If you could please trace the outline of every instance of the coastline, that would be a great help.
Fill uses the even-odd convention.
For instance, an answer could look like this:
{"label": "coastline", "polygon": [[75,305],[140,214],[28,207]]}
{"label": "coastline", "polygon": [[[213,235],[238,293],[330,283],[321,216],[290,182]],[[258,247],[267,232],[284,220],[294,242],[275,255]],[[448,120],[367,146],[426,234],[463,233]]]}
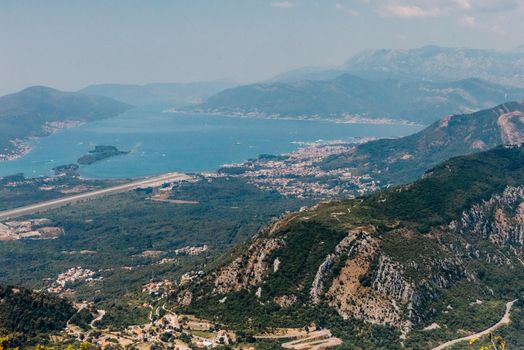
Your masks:
{"label": "coastline", "polygon": [[73,128],[83,125],[86,122],[75,120],[67,120],[63,121],[59,121],[47,122],[42,126],[42,136],[30,136],[24,139],[18,138],[9,141],[10,144],[11,142],[12,148],[8,149],[6,153],[0,153],[0,162],[16,160],[25,156],[32,151],[33,147],[32,148],[31,143],[43,137],[47,137],[61,130]]}
{"label": "coastline", "polygon": [[[205,162],[196,166],[190,160],[187,167],[183,162],[181,168],[177,167],[176,170],[192,173],[209,172],[215,172],[231,163],[244,163],[261,155],[270,154],[280,156],[313,145],[357,144],[383,137],[388,138],[398,134],[412,133],[413,126],[399,126],[393,127],[374,125],[355,126],[333,123],[329,121],[321,123],[309,122],[266,122],[262,120],[249,122],[251,118],[237,119],[208,116],[202,115],[198,116],[174,117],[168,114],[159,113],[159,118],[175,125],[187,123],[200,125],[200,119],[207,121],[214,127],[220,128],[224,125],[242,123],[248,131],[245,135],[250,136],[252,132],[249,128],[252,124],[262,126],[268,125],[268,129],[281,129],[280,124],[291,130],[285,133],[279,141],[283,146],[266,148],[265,144],[266,140],[262,140],[259,147],[256,143],[252,146],[249,139],[242,139],[242,133],[238,137],[235,129],[232,133],[234,139],[228,141],[226,147],[236,154],[237,145],[241,145],[238,152],[238,157],[224,157],[217,162],[204,157]],[[58,136],[48,140],[42,139],[37,142],[26,142],[34,148],[35,156],[31,155],[12,163],[6,163],[2,172],[2,176],[8,176],[18,172],[23,172],[30,178],[41,176],[48,176],[52,173],[51,169],[57,165],[65,165],[76,162],[78,157],[86,152],[76,154],[72,157],[53,158],[52,153],[42,153],[43,149],[50,146],[52,150],[57,148],[55,140],[62,140],[62,135],[68,135],[70,131],[65,131]],[[152,159],[157,162],[153,168],[144,170],[135,166],[127,160],[119,161],[125,166],[102,165],[98,167],[85,167],[79,170],[80,177],[84,180],[119,180],[161,174],[165,171],[170,171],[174,168],[161,157],[165,156],[160,151],[152,153]],[[147,157],[144,152],[133,152],[133,160],[140,162],[148,162]],[[48,132],[55,132],[66,127],[73,127],[80,123],[57,124],[51,131],[48,127]],[[20,158],[31,150],[27,146],[25,151],[11,156],[10,159]],[[193,152],[204,152],[195,144]],[[55,159],[45,164],[38,160]],[[302,128],[307,131],[305,139],[301,132]],[[130,163],[130,171],[124,168]],[[103,140],[102,144],[112,144]],[[133,136],[130,141],[137,142]],[[177,158],[169,153],[168,157]],[[125,149],[130,149],[131,142]],[[316,128],[322,128],[319,133]],[[356,135],[351,138],[347,135]]]}
{"label": "coastline", "polygon": [[168,113],[190,115],[198,115],[215,116],[235,118],[262,119],[269,120],[311,121],[330,122],[340,124],[353,124],[376,125],[394,125],[417,126],[425,126],[425,125],[403,119],[383,118],[372,118],[364,116],[346,114],[332,115],[326,117],[322,117],[319,115],[300,115],[296,116],[275,114],[271,114],[260,112],[248,112],[216,111],[194,110],[196,111],[180,110],[173,108],[162,110],[162,113]]}
{"label": "coastline", "polygon": [[6,161],[10,161],[18,159],[23,157],[28,154],[32,150],[32,146],[28,143],[32,140],[37,138],[29,138],[24,140],[20,139],[10,140],[12,147],[7,153],[0,153],[0,163]]}

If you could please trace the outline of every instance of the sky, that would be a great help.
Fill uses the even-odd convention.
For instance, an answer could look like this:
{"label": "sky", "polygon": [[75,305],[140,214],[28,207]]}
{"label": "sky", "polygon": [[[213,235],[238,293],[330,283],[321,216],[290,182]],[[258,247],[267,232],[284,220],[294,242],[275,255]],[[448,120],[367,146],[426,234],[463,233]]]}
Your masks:
{"label": "sky", "polygon": [[277,74],[299,67],[340,65],[353,54],[366,49],[381,48],[413,48],[430,44],[443,46],[485,48],[508,50],[524,44],[524,0],[151,0],[0,0],[0,94],[10,93],[32,85],[44,85],[71,91],[96,83],[122,83],[141,84],[153,82],[183,82],[228,79],[240,82],[253,82],[267,79]]}

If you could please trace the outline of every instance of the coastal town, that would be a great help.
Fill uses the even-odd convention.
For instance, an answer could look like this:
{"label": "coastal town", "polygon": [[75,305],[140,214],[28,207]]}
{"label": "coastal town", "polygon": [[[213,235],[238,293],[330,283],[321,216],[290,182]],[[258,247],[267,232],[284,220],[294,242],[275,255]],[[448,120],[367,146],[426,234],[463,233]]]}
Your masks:
{"label": "coastal town", "polygon": [[410,120],[387,118],[372,118],[368,116],[350,113],[321,114],[288,115],[277,113],[269,113],[255,110],[235,109],[212,109],[196,107],[189,110],[185,109],[170,108],[163,111],[165,113],[181,114],[185,115],[190,114],[200,115],[202,114],[223,117],[260,119],[279,120],[296,120],[319,121],[326,121],[343,124],[357,124],[380,125],[418,125]]}
{"label": "coastal town", "polygon": [[[317,198],[324,199],[335,198],[343,196],[349,198],[365,194],[380,188],[380,183],[374,180],[368,175],[359,175],[353,174],[350,168],[340,168],[327,170],[318,165],[321,161],[331,156],[350,152],[356,144],[339,141],[321,141],[308,144],[301,144],[304,146],[293,152],[279,156],[261,156],[257,159],[241,163],[224,165],[220,172],[225,176],[238,176],[244,178],[262,190],[278,192],[284,196],[295,196],[299,198]],[[359,140],[363,142],[368,140]]]}
{"label": "coastal town", "polygon": [[[34,136],[32,136],[25,138],[15,138],[8,141],[8,145],[2,150],[0,150],[0,161],[9,161],[21,158],[28,154],[32,149],[32,145],[38,138]],[[48,136],[60,130],[64,129],[75,128],[85,123],[77,120],[63,120],[61,121],[49,121],[43,124],[41,128],[42,136]]]}

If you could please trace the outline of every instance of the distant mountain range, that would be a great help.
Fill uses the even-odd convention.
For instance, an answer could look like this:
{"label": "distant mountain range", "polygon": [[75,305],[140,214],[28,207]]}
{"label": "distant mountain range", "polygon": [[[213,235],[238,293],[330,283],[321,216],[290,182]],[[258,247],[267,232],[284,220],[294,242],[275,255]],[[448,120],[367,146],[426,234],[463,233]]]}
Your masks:
{"label": "distant mountain range", "polygon": [[425,171],[450,158],[485,150],[501,145],[512,145],[524,143],[524,103],[509,102],[493,108],[470,114],[466,114],[444,117],[418,133],[397,139],[384,139],[373,141],[355,146],[351,152],[330,157],[318,165],[327,170],[339,168],[347,168],[355,174],[369,174],[374,179],[381,181],[382,185],[397,184],[413,180],[422,175]]}
{"label": "distant mountain range", "polygon": [[446,115],[470,112],[482,109],[511,100],[524,99],[524,89],[506,87],[482,80],[473,78],[450,82],[403,81],[390,79],[382,80],[370,80],[347,74],[328,80],[307,80],[285,83],[281,82],[247,85],[225,90],[209,98],[203,103],[190,109],[198,111],[229,114],[254,114],[277,117],[293,117],[348,120],[384,119],[405,120],[418,123],[428,124]]}
{"label": "distant mountain range", "polygon": [[72,126],[78,123],[116,116],[131,108],[130,105],[108,98],[80,93],[64,92],[41,86],[36,86],[28,88],[16,93],[0,97],[0,159],[7,159],[15,156],[24,150],[23,141],[31,137],[38,137],[45,136],[58,129]]}
{"label": "distant mountain range", "polygon": [[99,84],[89,86],[79,91],[79,92],[108,97],[136,106],[151,105],[163,105],[177,107],[200,103],[203,99],[220,91],[238,85],[230,81],[224,80],[219,80],[215,81],[186,83],[154,83],[142,85],[120,84]]}
{"label": "distant mountain range", "polygon": [[318,67],[292,70],[274,77],[271,81],[289,82],[305,80],[331,79],[342,74],[350,73],[369,79],[395,79],[404,81],[421,80],[440,82],[451,81],[472,78],[480,78],[491,82],[509,86],[524,87],[524,50],[520,47],[514,50],[504,51],[463,48],[451,48],[435,46],[428,46],[420,48],[404,50],[396,49],[388,49],[370,50],[356,54],[340,67]]}
{"label": "distant mountain range", "polygon": [[[179,312],[192,314],[248,332],[256,332],[262,329],[299,328],[312,324],[330,330],[329,334],[339,338],[347,349],[431,349],[448,340],[475,333],[492,326],[502,317],[506,303],[521,296],[524,288],[524,252],[522,211],[524,206],[524,150],[520,147],[500,147],[486,152],[452,159],[434,168],[422,179],[410,184],[381,191],[368,197],[338,202],[325,202],[285,216],[257,233],[247,244],[237,247],[228,254],[207,264],[206,271],[181,285],[172,300],[178,303]],[[521,328],[519,309],[511,318],[513,327]],[[522,338],[509,337],[516,348],[522,347]],[[524,303],[518,302],[515,307],[521,308]]]}

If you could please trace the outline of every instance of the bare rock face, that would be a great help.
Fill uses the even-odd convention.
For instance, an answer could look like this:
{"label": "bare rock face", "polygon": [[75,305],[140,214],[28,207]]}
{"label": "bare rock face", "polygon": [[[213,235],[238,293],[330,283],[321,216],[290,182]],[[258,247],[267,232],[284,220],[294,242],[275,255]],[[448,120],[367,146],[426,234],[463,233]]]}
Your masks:
{"label": "bare rock face", "polygon": [[311,299],[314,304],[318,304],[321,300],[324,290],[326,278],[336,260],[350,255],[357,244],[362,244],[361,240],[367,237],[369,238],[369,232],[374,230],[371,228],[358,228],[349,231],[348,235],[337,245],[334,252],[328,255],[318,268],[310,290]]}
{"label": "bare rock face", "polygon": [[[391,258],[377,253],[377,240],[367,237],[356,244],[340,273],[333,281],[326,295],[330,305],[345,319],[353,318],[360,319],[368,323],[393,326],[408,331],[412,325],[409,315],[410,304],[413,293],[413,287],[403,276],[403,270],[400,264],[393,262]],[[374,259],[378,259],[378,265],[375,270],[370,269]]]}
{"label": "bare rock face", "polygon": [[272,252],[285,246],[285,237],[276,235],[279,230],[284,227],[296,218],[297,214],[289,214],[272,223],[270,226],[263,229],[254,237],[248,249],[229,264],[218,271],[215,275],[213,283],[214,283],[213,294],[224,294],[233,291],[239,291],[255,285],[261,282],[271,273],[277,272],[281,263],[278,257],[270,261],[268,259]]}
{"label": "bare rock face", "polygon": [[239,291],[248,287],[253,286],[263,281],[266,276],[274,269],[275,262],[269,262],[267,258],[274,251],[284,246],[286,242],[281,238],[259,238],[252,243],[245,254],[240,256],[227,266],[219,271],[214,281],[214,285],[213,294],[224,294],[233,291]]}
{"label": "bare rock face", "polygon": [[287,308],[291,306],[297,301],[297,297],[294,295],[283,295],[274,298],[274,302],[283,308]]}
{"label": "bare rock face", "polygon": [[472,208],[462,213],[461,219],[456,222],[452,222],[451,227],[463,235],[473,235],[488,239],[493,243],[500,247],[511,247],[514,252],[520,256],[524,253],[524,186],[517,187],[508,187],[500,194],[493,195],[490,199],[472,206]]}
{"label": "bare rock face", "polygon": [[497,122],[499,126],[502,140],[504,144],[509,145],[514,145],[519,144],[524,142],[524,132],[522,132],[522,128],[524,124],[524,113],[517,111],[501,114]]}
{"label": "bare rock face", "polygon": [[180,304],[185,306],[190,305],[193,299],[193,296],[191,292],[189,291],[185,291],[183,295],[179,296],[178,301]]}

